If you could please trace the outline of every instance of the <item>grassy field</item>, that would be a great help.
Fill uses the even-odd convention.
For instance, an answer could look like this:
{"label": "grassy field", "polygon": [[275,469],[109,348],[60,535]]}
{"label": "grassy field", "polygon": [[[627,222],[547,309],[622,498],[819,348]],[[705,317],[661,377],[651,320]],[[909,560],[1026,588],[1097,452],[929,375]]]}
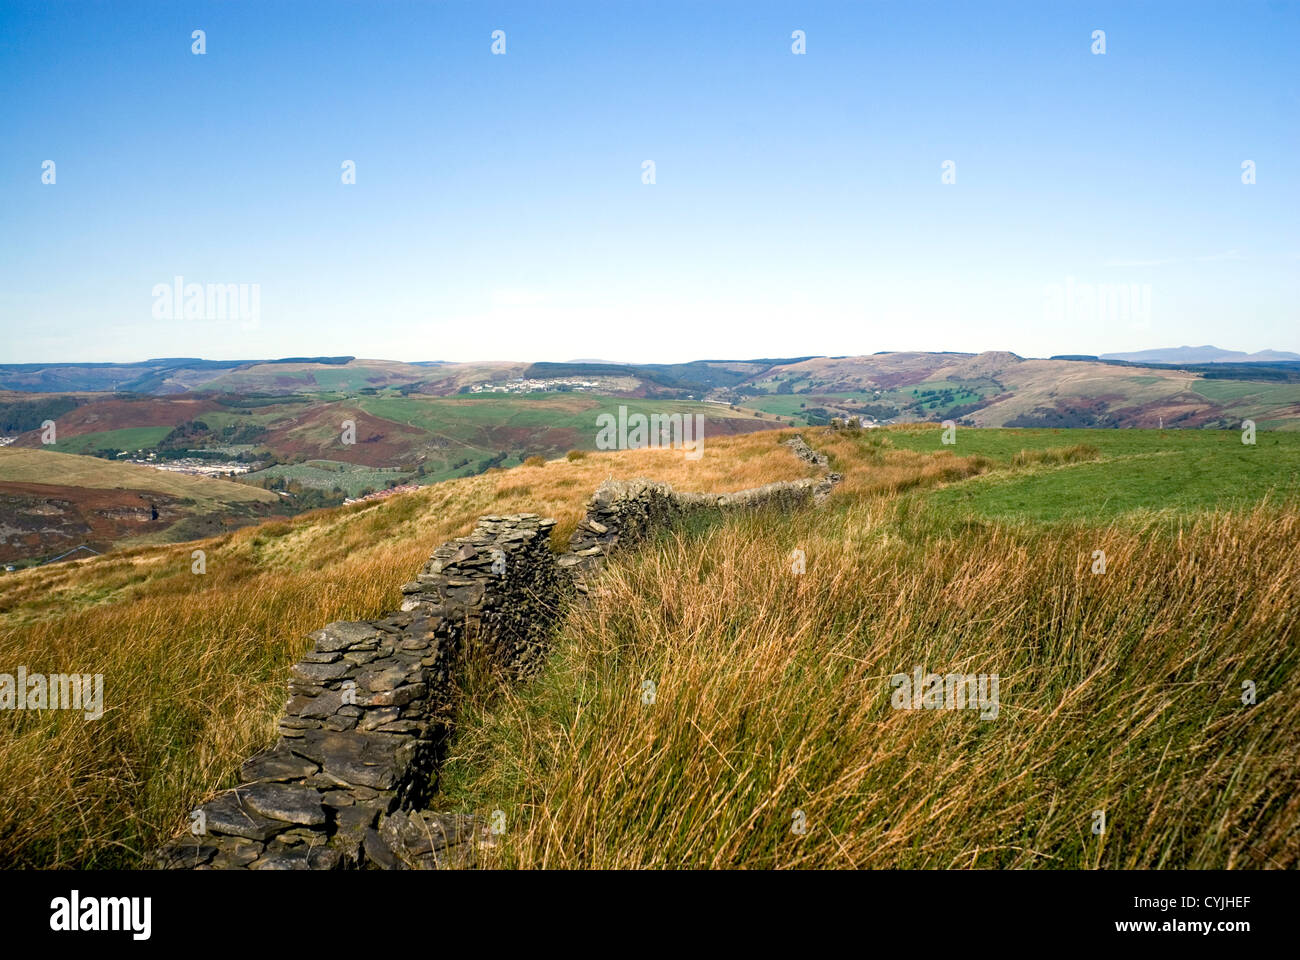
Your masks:
{"label": "grassy field", "polygon": [[361,408],[378,417],[419,427],[432,433],[469,441],[482,437],[484,431],[513,430],[572,431],[576,438],[575,447],[594,450],[598,430],[597,417],[605,412],[616,416],[620,407],[626,407],[628,414],[702,414],[710,418],[752,422],[752,414],[719,405],[680,401],[609,397],[583,393],[495,394],[468,395],[452,398],[405,398],[369,397],[358,400]]}
{"label": "grassy field", "polygon": [[95,432],[58,438],[58,442],[49,446],[55,451],[72,454],[84,454],[103,449],[114,449],[118,451],[128,451],[133,454],[138,450],[148,450],[160,442],[170,431],[170,427],[131,427],[119,429]]}
{"label": "grassy field", "polygon": [[956,444],[945,448],[940,441],[941,431],[932,427],[889,430],[889,442],[895,447],[916,452],[951,450],[954,454],[982,456],[1006,466],[1020,450],[1035,451],[1072,444],[1086,444],[1099,450],[1096,461],[1022,471],[994,471],[978,480],[934,493],[931,504],[966,515],[1000,518],[1106,520],[1136,511],[1181,513],[1218,507],[1247,507],[1268,497],[1277,502],[1300,497],[1300,434],[1258,432],[1255,445],[1242,444],[1240,431],[1178,431],[1007,429],[956,429]]}
{"label": "grassy field", "polygon": [[[23,665],[33,672],[104,673],[106,714],[92,723],[57,712],[0,711],[0,861],[11,866],[136,866],[142,853],[184,828],[186,813],[218,789],[235,784],[240,761],[274,739],[274,723],[284,702],[286,670],[308,648],[307,633],[332,620],[374,617],[400,604],[400,585],[419,569],[434,545],[469,530],[478,516],[494,512],[534,511],[557,518],[556,543],[566,543],[590,493],[608,476],[657,478],[688,490],[732,490],[806,475],[806,469],[768,432],[709,442],[698,462],[666,450],[622,451],[479,475],[383,500],[314,512],[201,541],[117,552],[100,558],[31,569],[0,576],[0,672]],[[206,552],[206,574],[193,574],[192,550]],[[72,458],[92,470],[120,466],[86,458]]]}
{"label": "grassy field", "polygon": [[795,418],[796,422],[803,423],[806,409],[821,407],[826,400],[842,400],[852,405],[884,402],[882,398],[870,392],[852,392],[805,394],[789,394],[761,396],[746,399],[746,406],[779,416]]}
{"label": "grassy field", "polygon": [[187,475],[144,466],[60,453],[47,449],[35,450],[9,447],[0,449],[0,481],[52,484],[62,486],[107,489],[126,489],[165,494],[205,507],[240,502],[278,503],[278,497],[272,492],[227,480]]}
{"label": "grassy field", "polygon": [[[469,689],[437,807],[504,815],[509,828],[489,854],[489,865],[534,868],[1170,868],[1296,867],[1300,862],[1300,712],[1295,585],[1300,579],[1300,513],[1293,509],[1198,516],[1174,534],[1148,524],[1017,529],[996,525],[954,530],[919,503],[888,497],[791,519],[761,515],[671,536],[607,572],[596,584],[596,600],[570,615],[543,674],[519,690]],[[915,670],[1000,676],[997,718],[970,711],[893,710],[891,676]],[[1090,556],[1099,547],[1112,559],[1104,577],[1090,573]],[[807,551],[807,573],[793,575],[788,560],[795,546]],[[1242,683],[1257,684],[1258,703],[1242,705]]]}
{"label": "grassy field", "polygon": [[[933,427],[847,433],[804,431],[846,477],[823,507],[791,516],[763,512],[669,532],[605,568],[590,604],[569,610],[541,675],[513,689],[473,675],[464,678],[458,728],[434,804],[440,809],[507,813],[508,831],[487,856],[507,867],[1297,867],[1300,863],[1299,502],[1232,434],[1117,431],[959,431],[956,448],[943,448]],[[105,673],[107,713],[94,724],[50,714],[0,715],[0,857],[12,865],[124,866],[183,825],[194,804],[233,782],[240,760],[272,740],[288,665],[304,651],[304,634],[330,620],[369,617],[396,606],[399,588],[438,542],[466,530],[480,513],[529,510],[559,518],[554,542],[565,543],[588,495],[605,477],[655,476],[684,489],[737,489],[807,474],[772,431],[710,442],[698,463],[666,450],[599,454],[436,484],[415,493],[262,525],[200,543],[139,550],[0,578],[0,664]],[[891,676],[924,670],[1000,675],[1000,714],[891,709]],[[1124,503],[1072,513],[1070,483],[1085,492],[1097,472],[1131,494]],[[1189,496],[1172,503],[1164,479],[1201,466]],[[1283,461],[1296,447],[1262,433],[1254,452]],[[190,550],[207,550],[207,575],[190,573]],[[793,549],[806,551],[807,573],[791,572]],[[1243,681],[1256,685],[1257,703],[1242,703]],[[1107,572],[1093,574],[1095,550],[1105,550]],[[1018,505],[996,490],[1022,484]]]}
{"label": "grassy field", "polygon": [[1249,381],[1215,380],[1197,381],[1194,387],[1195,392],[1212,400],[1223,402],[1238,402],[1260,406],[1296,404],[1300,391],[1294,383],[1273,383]]}
{"label": "grassy field", "polygon": [[[435,803],[440,809],[505,812],[510,827],[487,861],[503,867],[1293,868],[1300,864],[1300,618],[1295,597],[1300,575],[1300,491],[1275,491],[1268,505],[1245,505],[1241,491],[1263,491],[1267,471],[1216,435],[1127,432],[1100,450],[1083,431],[959,431],[959,454],[938,447],[938,429],[816,435],[847,481],[822,511],[792,518],[760,514],[670,535],[606,571],[589,606],[572,611],[543,674],[521,689],[467,683],[458,734]],[[916,669],[1000,676],[1000,712],[990,721],[973,712],[893,710],[891,677]],[[1132,485],[1125,509],[1095,509],[1067,522],[1056,478],[1085,477],[1104,465],[1119,486]],[[978,519],[960,492],[1002,483],[1019,485],[1024,501],[1000,520]],[[1181,456],[1201,464],[1195,495],[1172,504],[1149,461]],[[796,547],[806,552],[807,573],[794,576],[788,558]],[[1093,573],[1097,549],[1109,558],[1105,574]],[[1245,681],[1255,684],[1258,702],[1242,703]],[[1253,453],[1294,455],[1287,443]]]}

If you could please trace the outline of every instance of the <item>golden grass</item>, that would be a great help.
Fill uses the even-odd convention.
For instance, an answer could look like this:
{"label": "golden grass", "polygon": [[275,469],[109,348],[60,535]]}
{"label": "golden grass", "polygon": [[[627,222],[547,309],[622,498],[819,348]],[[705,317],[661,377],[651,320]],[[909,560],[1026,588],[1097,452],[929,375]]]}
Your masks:
{"label": "golden grass", "polygon": [[[1259,508],[1249,515],[1205,514],[1174,533],[1153,524],[1085,527],[932,526],[923,504],[885,498],[797,518],[741,517],[696,536],[679,533],[609,568],[594,585],[594,603],[571,611],[544,674],[523,688],[469,691],[438,806],[507,814],[508,830],[489,854],[491,866],[556,868],[851,867],[1293,868],[1300,864],[1300,686],[1297,675],[1300,510]],[[999,716],[985,721],[974,711],[892,710],[890,676],[916,668],[1001,676]],[[794,576],[788,557],[797,545],[807,552],[807,573]],[[1110,564],[1104,576],[1090,573],[1094,549],[1105,549]],[[1245,680],[1258,685],[1258,703],[1241,703]],[[1097,810],[1105,811],[1105,832],[1091,832]],[[644,703],[645,681],[655,683],[654,703]]]}
{"label": "golden grass", "polygon": [[[818,434],[817,449],[830,458],[832,468],[844,474],[841,496],[856,497],[900,493],[908,490],[961,480],[984,473],[993,468],[993,462],[984,456],[958,456],[946,449],[927,453],[891,448],[889,438],[890,430],[878,429],[870,431],[826,431]],[[913,431],[929,425],[908,425]]]}
{"label": "golden grass", "polygon": [[156,469],[151,467],[41,449],[0,447],[0,481],[62,485],[100,489],[126,489],[153,492],[199,503],[278,502],[278,496],[271,491],[225,479],[190,475]]}
{"label": "golden grass", "polygon": [[[90,560],[31,569],[0,578],[0,671],[103,673],[107,712],[95,722],[56,712],[0,712],[0,862],[15,866],[135,865],[139,854],[183,828],[187,812],[206,796],[234,782],[240,761],[270,742],[286,691],[287,668],[306,650],[306,634],[329,621],[374,617],[400,603],[400,584],[411,578],[438,543],[468,531],[481,513],[535,512],[559,518],[555,543],[563,545],[583,511],[583,502],[606,477],[649,476],[688,490],[732,490],[808,474],[773,431],[706,442],[701,460],[686,461],[679,450],[616,451],[442,483],[410,494],[279,520],[204,541],[121,551]],[[195,549],[206,554],[206,574],[192,573]]]}
{"label": "golden grass", "polygon": [[[886,430],[859,437],[811,429],[803,432],[846,476],[824,508],[791,516],[758,513],[703,530],[677,531],[606,567],[591,605],[571,610],[543,673],[526,687],[504,689],[471,676],[439,803],[472,811],[507,810],[509,830],[491,856],[504,866],[1294,867],[1300,864],[1300,710],[1296,676],[1300,522],[1295,506],[1181,519],[1128,517],[1109,526],[996,524],[938,511],[908,492],[989,472],[988,459],[891,449]],[[398,605],[400,588],[439,542],[467,531],[481,513],[534,512],[559,519],[553,542],[562,549],[590,494],[606,477],[650,476],[684,490],[736,490],[810,473],[780,443],[790,430],[709,441],[699,462],[669,450],[599,453],[434,485],[418,492],[265,524],[206,541],[131,550],[0,578],[0,670],[103,672],[107,713],[95,722],[53,713],[0,715],[0,859],[12,866],[136,866],[140,854],[183,829],[188,810],[235,778],[240,761],[273,739],[289,666],[305,650],[305,634],[331,620],[372,617]],[[1001,713],[989,722],[970,712],[890,710],[888,676],[920,666],[939,672],[999,673]],[[793,576],[788,559],[795,546],[807,552],[807,573]],[[1106,550],[1108,573],[1090,574],[1092,550]],[[1242,706],[1241,682],[1255,681],[1260,702]],[[194,549],[206,551],[207,574],[190,573]],[[1106,833],[1089,832],[1096,809],[1107,811]],[[807,816],[807,833],[790,832],[795,809]],[[643,681],[655,681],[655,703],[642,703]]]}

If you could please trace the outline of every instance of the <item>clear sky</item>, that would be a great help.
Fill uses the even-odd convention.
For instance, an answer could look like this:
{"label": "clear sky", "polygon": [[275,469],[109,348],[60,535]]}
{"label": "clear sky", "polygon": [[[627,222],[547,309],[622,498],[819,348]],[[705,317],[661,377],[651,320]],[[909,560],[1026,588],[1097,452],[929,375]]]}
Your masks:
{"label": "clear sky", "polygon": [[[0,362],[97,361],[183,356],[221,359],[336,354],[408,360],[678,360],[933,350],[1095,353],[1189,344],[1300,350],[1300,2],[999,3],[535,2],[524,3],[256,2],[0,2],[0,18]],[[156,284],[258,284],[257,318],[157,318]],[[1051,296],[1105,285],[1138,295],[1130,314]],[[505,55],[492,54],[492,31],[505,31]],[[792,31],[805,31],[806,54],[792,53]],[[193,54],[193,30],[205,30],[206,53]],[[1093,30],[1105,30],[1106,53],[1093,54]],[[341,183],[346,160],[355,162],[356,183]],[[55,183],[42,183],[44,161],[54,160]],[[1254,162],[1255,184],[1243,184],[1243,161]],[[645,160],[654,161],[655,183],[642,183]],[[956,183],[942,183],[944,161],[952,161]]]}

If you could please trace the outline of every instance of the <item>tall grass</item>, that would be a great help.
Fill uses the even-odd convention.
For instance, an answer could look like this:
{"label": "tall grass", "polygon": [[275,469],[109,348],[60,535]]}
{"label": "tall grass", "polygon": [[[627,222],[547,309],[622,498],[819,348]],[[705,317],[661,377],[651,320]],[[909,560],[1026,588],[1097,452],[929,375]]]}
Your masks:
{"label": "tall grass", "polygon": [[[208,795],[235,782],[241,760],[274,741],[276,720],[285,700],[288,667],[306,650],[306,634],[332,620],[374,617],[400,603],[400,584],[410,579],[438,543],[467,531],[481,513],[534,511],[561,518],[556,543],[563,544],[582,513],[584,500],[606,476],[651,476],[691,490],[734,489],[804,475],[805,469],[769,432],[709,442],[698,462],[668,450],[622,451],[442,483],[411,494],[274,521],[207,541],[118,552],[87,561],[36,568],[0,578],[0,672],[99,673],[104,675],[105,714],[89,721],[80,713],[0,711],[0,862],[10,866],[136,866],[142,853],[185,828],[187,813]],[[206,573],[194,573],[194,550],[204,550]]]}
{"label": "tall grass", "polygon": [[[967,525],[929,514],[923,502],[893,496],[795,520],[757,515],[693,535],[679,533],[605,571],[590,605],[572,610],[544,674],[523,688],[471,690],[445,776],[441,807],[507,812],[509,829],[490,853],[494,864],[511,867],[1290,868],[1300,864],[1300,709],[1296,584],[1300,582],[1300,511],[1262,507],[1246,515],[1208,514],[1170,529],[1164,522],[1087,526]],[[890,677],[919,666],[928,671],[997,674],[1001,679],[999,715],[986,721],[973,711],[894,710]],[[807,573],[793,575],[789,557],[795,546],[807,552]],[[1244,681],[1257,685],[1258,703],[1242,704]],[[1105,574],[1090,572],[1098,548],[1108,555]]]}
{"label": "tall grass", "polygon": [[[1131,516],[1107,525],[981,522],[959,508],[935,509],[924,489],[992,471],[987,457],[894,449],[887,430],[857,436],[803,431],[846,477],[822,510],[788,516],[767,513],[676,531],[607,567],[589,605],[571,610],[542,674],[525,687],[497,688],[481,670],[467,673],[459,733],[443,777],[442,807],[508,811],[509,831],[492,855],[508,866],[1297,866],[1300,750],[1296,665],[1297,508],[1266,504],[1249,513]],[[235,779],[240,761],[273,739],[289,666],[305,649],[305,634],[331,620],[371,617],[397,605],[399,589],[439,542],[467,531],[479,514],[530,511],[557,517],[556,547],[564,545],[586,498],[605,477],[648,476],[687,490],[735,490],[808,473],[779,443],[788,430],[709,441],[699,462],[669,450],[601,453],[438,484],[412,494],[299,516],[195,543],[132,550],[0,577],[0,671],[104,673],[106,715],[0,712],[0,862],[15,866],[136,866],[142,853],[184,828],[188,810]],[[1001,711],[994,721],[969,712],[891,710],[889,676],[924,669],[1000,674]],[[806,574],[790,572],[794,547],[807,553]],[[1258,685],[1258,703],[1241,704],[1242,681]],[[206,574],[191,573],[194,549],[206,551]],[[1107,552],[1107,573],[1090,573],[1096,549]],[[1106,832],[1091,833],[1094,810],[1106,811]],[[796,809],[806,817],[807,833],[791,833]],[[654,681],[654,703],[642,703],[644,681]]]}
{"label": "tall grass", "polygon": [[1053,448],[1034,450],[1021,450],[1012,457],[1011,464],[1018,467],[1037,465],[1061,465],[1100,459],[1100,449],[1093,444],[1076,444],[1068,447]]}

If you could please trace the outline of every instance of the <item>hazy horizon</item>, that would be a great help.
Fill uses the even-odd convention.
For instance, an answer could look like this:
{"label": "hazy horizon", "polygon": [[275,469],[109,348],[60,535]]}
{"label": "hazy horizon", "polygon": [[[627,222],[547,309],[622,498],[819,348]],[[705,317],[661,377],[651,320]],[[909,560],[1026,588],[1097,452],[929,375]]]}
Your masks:
{"label": "hazy horizon", "polygon": [[[250,2],[62,7],[23,1],[0,9],[0,112],[10,149],[0,156],[0,362],[120,362],[117,357],[520,356],[539,361],[608,354],[669,363],[674,357],[827,355],[1003,349],[1025,356],[1129,352],[1176,344],[1230,342],[1230,349],[1300,351],[1300,176],[1297,172],[1300,6],[1176,4],[929,5],[667,4],[636,18],[602,5],[438,4],[267,6]],[[255,288],[254,320],[158,316],[156,290],[174,283]]]}
{"label": "hazy horizon", "polygon": [[[465,364],[488,363],[515,364],[542,362],[581,364],[648,365],[666,365],[702,362],[730,363],[801,357],[835,359],[872,356],[882,354],[938,353],[979,355],[985,353],[1011,353],[1024,359],[1050,359],[1050,356],[1034,356],[994,347],[973,351],[901,349],[872,351],[860,353],[804,352],[779,357],[750,355],[693,357],[660,360],[564,358],[553,360],[509,356],[491,357],[487,356],[462,359],[434,358],[414,359],[353,353],[331,354],[295,354],[279,356],[156,356],[127,359],[85,360],[50,359],[33,361],[0,361],[0,366],[45,366],[93,364],[124,365],[187,359],[221,363],[244,362],[278,362],[300,359],[305,362],[318,358],[348,356],[359,362],[378,361],[411,364]],[[1055,356],[1092,356],[1104,359],[1116,353],[1137,353],[1209,347],[1231,352],[1234,348],[1210,344],[1193,346],[1184,344],[1177,347],[1153,347],[1128,351],[1106,351],[1096,354],[1055,354]],[[1290,353],[1272,348],[1263,348],[1264,352]],[[1220,361],[1184,361],[1190,363]]]}

